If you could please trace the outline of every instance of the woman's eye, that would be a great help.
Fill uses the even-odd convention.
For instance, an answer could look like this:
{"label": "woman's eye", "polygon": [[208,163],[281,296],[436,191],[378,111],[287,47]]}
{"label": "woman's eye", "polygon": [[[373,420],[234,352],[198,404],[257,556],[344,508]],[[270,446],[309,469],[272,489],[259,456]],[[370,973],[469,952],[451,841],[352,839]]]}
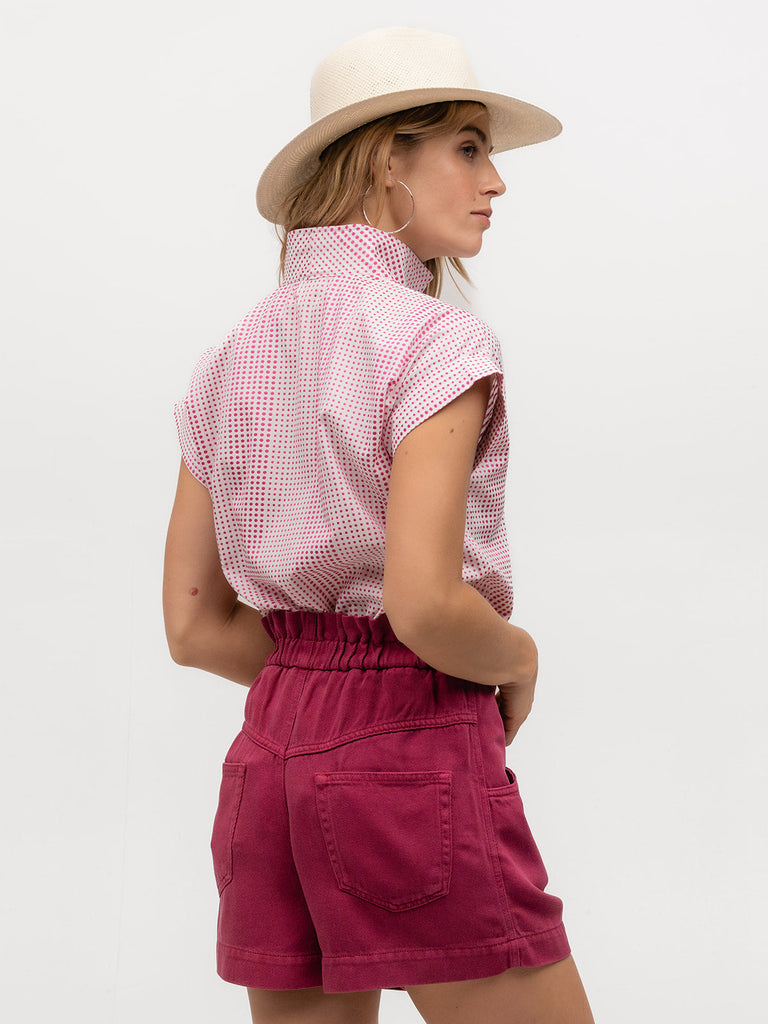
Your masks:
{"label": "woman's eye", "polygon": [[467,144],[461,147],[461,151],[470,158],[472,158],[477,150],[477,147],[473,144]]}

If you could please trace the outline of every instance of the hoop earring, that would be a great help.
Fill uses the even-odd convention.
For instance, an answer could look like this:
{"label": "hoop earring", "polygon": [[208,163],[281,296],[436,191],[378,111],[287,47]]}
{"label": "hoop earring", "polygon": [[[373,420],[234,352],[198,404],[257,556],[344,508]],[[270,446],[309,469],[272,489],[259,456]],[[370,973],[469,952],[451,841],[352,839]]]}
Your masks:
{"label": "hoop earring", "polygon": [[[399,228],[395,230],[383,232],[389,234],[397,234],[404,230],[411,222],[415,213],[415,202],[413,194],[407,185],[399,179],[395,179],[397,183],[403,186],[410,196],[412,207],[411,213],[407,221]],[[364,201],[366,197],[373,187],[371,184],[362,196],[362,210],[365,221],[370,227],[375,227],[369,219],[365,210]]]}

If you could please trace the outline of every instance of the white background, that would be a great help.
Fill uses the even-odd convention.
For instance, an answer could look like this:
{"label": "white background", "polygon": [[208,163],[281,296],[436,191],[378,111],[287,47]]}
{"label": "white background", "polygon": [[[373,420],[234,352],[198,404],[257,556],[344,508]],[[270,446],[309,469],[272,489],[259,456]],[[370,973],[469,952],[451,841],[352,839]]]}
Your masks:
{"label": "white background", "polygon": [[[160,615],[161,557],[178,458],[170,405],[184,392],[195,359],[276,283],[277,243],[255,209],[254,188],[265,161],[307,122],[309,72],[331,48],[367,29],[401,23],[448,32],[463,39],[483,85],[540,104],[564,121],[560,139],[497,159],[508,186],[473,272],[472,306],[503,338],[513,445],[508,504],[519,621],[537,637],[542,665],[536,711],[509,753],[555,891],[565,899],[568,932],[599,1022],[764,1021],[766,845],[765,807],[767,554],[765,237],[765,7],[749,0],[651,0],[639,5],[593,0],[477,5],[455,2],[270,5],[232,0],[2,0],[2,88],[2,345],[3,787],[0,955],[3,1015],[12,1021],[93,1024],[246,1021],[246,996],[214,974],[215,891],[207,846],[224,751],[240,724],[244,689],[169,661]],[[405,995],[385,994],[382,1022],[416,1020]]]}

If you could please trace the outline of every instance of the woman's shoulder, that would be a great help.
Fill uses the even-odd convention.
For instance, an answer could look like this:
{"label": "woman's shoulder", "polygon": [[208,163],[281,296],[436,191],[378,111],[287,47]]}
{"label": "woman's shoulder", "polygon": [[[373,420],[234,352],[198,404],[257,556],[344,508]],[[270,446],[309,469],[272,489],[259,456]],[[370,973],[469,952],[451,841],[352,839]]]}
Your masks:
{"label": "woman's shoulder", "polygon": [[488,324],[469,310],[391,281],[372,282],[368,292],[372,312],[385,324],[390,323],[394,326],[411,327],[422,337],[485,337],[496,342],[496,336]]}
{"label": "woman's shoulder", "polygon": [[[484,351],[500,360],[499,342],[489,325],[471,311],[385,278],[356,281],[355,294],[345,291],[344,316],[356,320],[355,330],[333,331],[333,347],[342,341],[345,358],[350,358],[350,338],[356,338],[355,347],[369,363],[371,353],[377,354],[374,364],[405,367],[429,348],[431,358],[451,359],[462,350]],[[259,352],[272,349],[268,339],[285,338],[302,320],[299,302],[290,285],[282,285],[239,317],[218,344],[203,351],[194,367],[193,382],[210,384],[223,379],[244,364],[251,365]],[[318,309],[310,319],[316,343],[323,344],[322,316]]]}

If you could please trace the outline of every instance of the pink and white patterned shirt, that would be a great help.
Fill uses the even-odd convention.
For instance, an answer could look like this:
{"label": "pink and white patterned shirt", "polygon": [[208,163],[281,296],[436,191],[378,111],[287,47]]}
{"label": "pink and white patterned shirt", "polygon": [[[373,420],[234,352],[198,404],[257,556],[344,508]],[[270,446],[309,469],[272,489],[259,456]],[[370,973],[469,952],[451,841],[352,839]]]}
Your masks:
{"label": "pink and white patterned shirt", "polygon": [[210,490],[223,572],[234,590],[263,613],[276,609],[311,610],[375,618],[381,615],[387,497],[393,453],[406,434],[481,378],[495,375],[469,488],[462,575],[506,618],[512,611],[512,587],[502,507],[509,448],[498,341],[486,325],[471,314],[423,294],[432,275],[401,240],[362,224],[294,230],[289,233],[283,285],[253,309],[218,347],[205,352],[195,368],[186,398],[174,406],[182,453],[189,471]]}

